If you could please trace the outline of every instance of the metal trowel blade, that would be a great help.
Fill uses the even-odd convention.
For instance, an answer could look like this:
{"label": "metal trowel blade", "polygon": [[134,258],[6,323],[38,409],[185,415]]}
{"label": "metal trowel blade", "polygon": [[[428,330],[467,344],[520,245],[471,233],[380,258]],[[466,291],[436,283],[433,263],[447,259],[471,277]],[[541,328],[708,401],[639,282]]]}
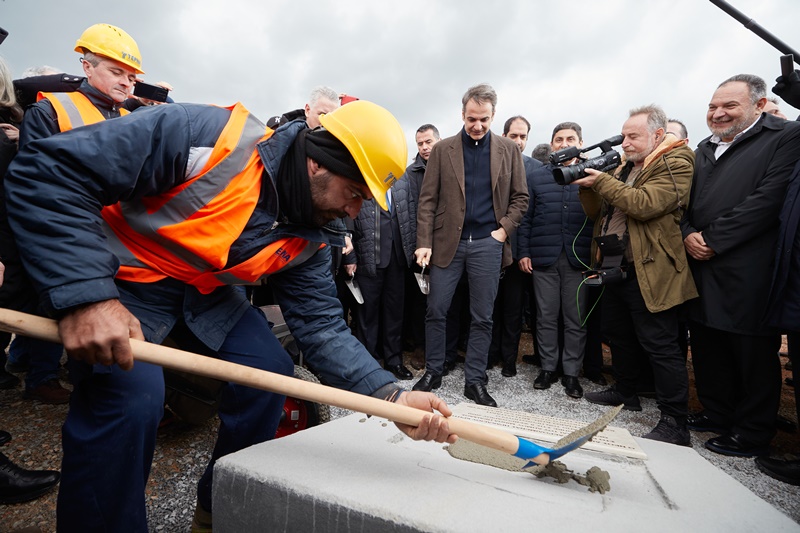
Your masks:
{"label": "metal trowel blade", "polygon": [[422,269],[420,273],[414,273],[415,277],[421,292],[426,295],[430,293],[430,278],[429,274],[425,274],[425,269],[427,265],[423,265]]}
{"label": "metal trowel blade", "polygon": [[345,280],[345,283],[353,295],[355,299],[358,304],[364,304],[364,299],[362,293],[354,277],[351,277],[347,280]]}

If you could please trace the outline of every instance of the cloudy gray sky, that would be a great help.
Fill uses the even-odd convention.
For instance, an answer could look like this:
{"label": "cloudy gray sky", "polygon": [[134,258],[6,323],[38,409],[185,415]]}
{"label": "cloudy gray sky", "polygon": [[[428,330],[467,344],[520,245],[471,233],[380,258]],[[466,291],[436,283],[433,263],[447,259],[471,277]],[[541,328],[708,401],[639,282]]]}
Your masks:
{"label": "cloudy gray sky", "polygon": [[[548,142],[553,125],[568,119],[582,124],[587,145],[618,133],[629,108],[655,102],[687,124],[693,146],[708,134],[704,111],[716,85],[731,75],[744,72],[762,75],[770,86],[780,71],[778,52],[707,0],[586,0],[542,1],[408,0],[389,2],[374,0],[134,0],[130,2],[75,0],[1,0],[0,25],[10,33],[0,50],[16,77],[27,67],[47,64],[72,73],[80,73],[79,55],[73,51],[75,40],[89,25],[103,21],[121,27],[138,41],[147,82],[168,81],[174,86],[173,99],[184,101],[227,105],[240,101],[262,119],[304,105],[311,87],[322,84],[378,103],[392,111],[406,129],[410,158],[416,153],[412,137],[417,126],[432,121],[446,137],[460,130],[460,97],[471,84],[489,82],[500,96],[492,130],[499,134],[507,117],[521,113],[533,123],[527,154],[537,142]],[[796,49],[800,49],[800,0],[730,0],[733,5]],[[780,106],[790,117],[799,113],[784,103]]]}

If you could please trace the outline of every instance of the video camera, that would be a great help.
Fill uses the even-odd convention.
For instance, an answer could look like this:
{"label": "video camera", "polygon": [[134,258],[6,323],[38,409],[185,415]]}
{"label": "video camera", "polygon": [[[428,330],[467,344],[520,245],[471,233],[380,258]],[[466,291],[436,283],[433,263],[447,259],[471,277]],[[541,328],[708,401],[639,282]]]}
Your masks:
{"label": "video camera", "polygon": [[[621,155],[611,147],[622,144],[624,137],[621,135],[617,135],[585,148],[569,147],[552,153],[549,159],[552,164],[557,165],[552,171],[555,181],[560,185],[566,185],[585,176],[585,169],[589,168],[604,172],[615,168],[621,164]],[[603,153],[596,157],[589,159],[582,159],[581,162],[573,165],[563,166],[564,163],[578,157],[583,153],[590,151],[599,147]]]}

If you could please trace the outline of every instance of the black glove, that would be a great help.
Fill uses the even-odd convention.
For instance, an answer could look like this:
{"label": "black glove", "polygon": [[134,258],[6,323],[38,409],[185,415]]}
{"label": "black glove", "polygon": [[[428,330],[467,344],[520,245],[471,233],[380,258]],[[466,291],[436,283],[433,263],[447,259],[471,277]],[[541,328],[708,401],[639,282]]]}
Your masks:
{"label": "black glove", "polygon": [[789,104],[796,108],[800,109],[800,71],[795,70],[787,76],[779,76],[776,80],[776,85],[772,88],[772,92],[780,97]]}

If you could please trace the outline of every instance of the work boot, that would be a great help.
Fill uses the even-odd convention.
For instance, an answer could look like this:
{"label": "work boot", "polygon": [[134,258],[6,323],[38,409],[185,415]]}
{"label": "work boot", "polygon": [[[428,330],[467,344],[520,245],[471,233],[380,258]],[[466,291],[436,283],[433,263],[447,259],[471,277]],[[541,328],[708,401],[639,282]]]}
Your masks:
{"label": "work boot", "polygon": [[0,504],[11,504],[25,502],[37,498],[52,489],[58,482],[60,478],[60,473],[56,471],[46,470],[37,471],[24,469],[11,462],[4,454],[0,453]]}
{"label": "work boot", "polygon": [[638,396],[634,395],[629,397],[624,396],[612,387],[602,391],[587,393],[584,395],[585,399],[591,403],[612,406],[623,405],[623,409],[633,411],[640,411],[642,410]]}
{"label": "work boot", "polygon": [[195,511],[192,522],[191,529],[191,533],[212,533],[212,513],[205,510],[199,502],[197,502]]}
{"label": "work boot", "polygon": [[416,370],[420,370],[425,368],[425,351],[423,347],[416,347],[410,359],[410,366]]}
{"label": "work boot", "polygon": [[33,388],[24,390],[23,397],[29,399],[37,400],[42,403],[54,405],[69,403],[70,391],[62,387],[58,379],[52,378]]}
{"label": "work boot", "polygon": [[685,424],[679,424],[675,418],[664,413],[655,428],[648,433],[642,436],[642,438],[659,441],[682,446],[691,446],[690,434]]}

